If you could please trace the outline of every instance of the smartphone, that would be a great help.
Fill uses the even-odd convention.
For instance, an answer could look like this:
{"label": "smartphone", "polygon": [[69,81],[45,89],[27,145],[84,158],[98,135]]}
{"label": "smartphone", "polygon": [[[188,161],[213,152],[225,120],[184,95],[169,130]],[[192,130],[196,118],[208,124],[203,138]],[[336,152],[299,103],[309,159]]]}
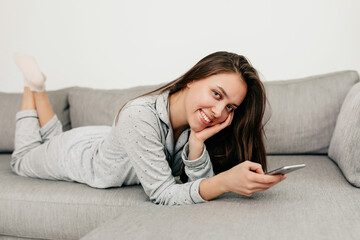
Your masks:
{"label": "smartphone", "polygon": [[266,173],[266,174],[273,175],[282,174],[286,174],[291,172],[305,167],[307,165],[303,164],[298,164],[300,165],[294,165],[284,166],[280,168],[276,169]]}

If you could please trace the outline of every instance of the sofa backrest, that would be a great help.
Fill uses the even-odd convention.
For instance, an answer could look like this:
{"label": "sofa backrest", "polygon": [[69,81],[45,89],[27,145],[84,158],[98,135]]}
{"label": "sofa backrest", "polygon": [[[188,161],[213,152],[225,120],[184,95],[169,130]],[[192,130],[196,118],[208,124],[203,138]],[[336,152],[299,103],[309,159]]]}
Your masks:
{"label": "sofa backrest", "polygon": [[[22,93],[6,93],[0,92],[0,152],[12,152],[14,149],[15,121],[15,117],[16,113],[20,110],[21,106],[22,98]],[[65,131],[71,128],[68,99],[68,91],[72,88],[59,89],[61,90],[51,91],[47,92],[49,99],[52,105],[54,111],[63,125],[63,130]]]}
{"label": "sofa backrest", "polygon": [[136,97],[156,89],[162,85],[152,85],[150,86],[142,86],[125,89],[106,90],[102,90],[89,88],[77,87],[70,89],[69,93],[70,117],[72,128],[94,125],[111,125],[118,112],[126,102]]}
{"label": "sofa backrest", "polygon": [[[265,126],[266,140],[266,149],[268,154],[326,154],[327,152],[338,114],[342,103],[347,93],[353,85],[359,81],[359,74],[354,71],[343,71],[298,79],[282,81],[269,81],[264,83],[268,99],[268,103],[265,114],[264,122],[270,118]],[[161,85],[153,85],[149,86],[143,86],[126,89],[104,90],[79,87],[66,88],[61,90],[47,92],[55,112],[63,124],[64,131],[81,126],[96,125],[111,125],[120,108],[129,100],[137,96],[155,89]],[[21,93],[0,93],[0,104],[2,115],[0,119],[0,152],[9,152],[13,151],[15,123],[15,115],[21,105]]]}
{"label": "sofa backrest", "polygon": [[267,154],[327,154],[330,142],[341,106],[347,94],[353,85],[359,81],[359,74],[355,71],[341,71],[298,79],[283,81],[273,81],[264,83],[266,90],[268,100],[270,104],[267,108],[265,119],[269,117],[270,112],[272,112],[271,118],[265,126]]}

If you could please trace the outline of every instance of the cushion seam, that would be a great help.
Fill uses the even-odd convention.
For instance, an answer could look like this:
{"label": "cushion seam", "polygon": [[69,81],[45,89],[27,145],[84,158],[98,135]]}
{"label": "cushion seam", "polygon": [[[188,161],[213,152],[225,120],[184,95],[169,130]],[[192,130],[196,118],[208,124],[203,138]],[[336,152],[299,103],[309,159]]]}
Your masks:
{"label": "cushion seam", "polygon": [[[9,198],[9,199],[4,198],[0,198],[0,201],[10,201],[15,202],[13,201],[20,202],[38,203],[47,203],[59,205],[92,205],[110,207],[132,207],[141,206],[139,205],[115,205],[99,203],[100,204],[94,203],[69,203],[63,202],[65,203],[60,202],[48,201],[43,201],[27,200],[23,200],[13,199]],[[144,203],[146,203],[145,201]]]}

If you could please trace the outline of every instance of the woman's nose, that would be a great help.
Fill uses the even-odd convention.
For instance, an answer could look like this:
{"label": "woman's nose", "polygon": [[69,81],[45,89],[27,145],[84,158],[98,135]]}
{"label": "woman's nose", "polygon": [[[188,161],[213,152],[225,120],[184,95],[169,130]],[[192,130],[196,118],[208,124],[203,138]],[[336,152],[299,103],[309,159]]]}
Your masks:
{"label": "woman's nose", "polygon": [[212,109],[212,111],[213,117],[217,118],[221,117],[222,113],[222,108],[221,104],[219,104],[215,105]]}

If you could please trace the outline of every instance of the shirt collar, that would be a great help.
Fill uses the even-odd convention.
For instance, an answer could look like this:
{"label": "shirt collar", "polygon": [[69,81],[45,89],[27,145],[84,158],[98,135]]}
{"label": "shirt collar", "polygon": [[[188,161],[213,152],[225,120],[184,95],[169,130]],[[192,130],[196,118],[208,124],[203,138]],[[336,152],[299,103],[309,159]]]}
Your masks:
{"label": "shirt collar", "polygon": [[160,120],[164,122],[170,130],[171,128],[172,130],[169,113],[169,91],[164,91],[166,92],[161,93],[156,100],[155,107],[156,105],[156,110],[158,113]]}
{"label": "shirt collar", "polygon": [[169,91],[165,91],[158,96],[155,103],[156,109],[156,110],[161,121],[166,124],[168,130],[166,134],[166,148],[169,152],[170,156],[182,149],[188,140],[188,139],[190,132],[190,128],[185,129],[181,134],[175,145],[174,141],[172,125],[171,125],[169,113]]}

